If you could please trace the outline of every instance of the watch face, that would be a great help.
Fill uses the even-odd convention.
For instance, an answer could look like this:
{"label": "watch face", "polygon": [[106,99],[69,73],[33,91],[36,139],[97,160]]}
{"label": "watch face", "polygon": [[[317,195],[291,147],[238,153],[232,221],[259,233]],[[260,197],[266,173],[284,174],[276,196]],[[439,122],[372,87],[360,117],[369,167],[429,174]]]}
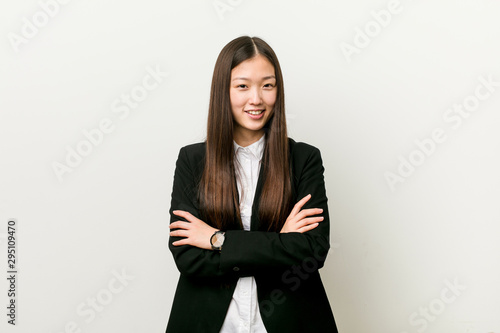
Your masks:
{"label": "watch face", "polygon": [[217,247],[221,247],[224,242],[224,235],[222,234],[217,234],[215,235],[215,239],[214,246]]}
{"label": "watch face", "polygon": [[218,233],[214,235],[215,240],[214,238],[213,246],[218,248],[221,247],[224,241],[224,235],[220,233]]}

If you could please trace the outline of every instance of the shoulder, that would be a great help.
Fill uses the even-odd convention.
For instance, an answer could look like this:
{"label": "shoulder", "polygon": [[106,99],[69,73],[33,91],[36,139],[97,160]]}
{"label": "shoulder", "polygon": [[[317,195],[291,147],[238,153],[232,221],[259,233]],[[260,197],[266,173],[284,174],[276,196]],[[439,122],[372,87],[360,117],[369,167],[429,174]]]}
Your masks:
{"label": "shoulder", "polygon": [[303,142],[297,142],[289,137],[290,161],[290,165],[291,171],[295,180],[299,179],[305,174],[321,174],[324,172],[324,168],[320,150],[313,145]]}
{"label": "shoulder", "polygon": [[289,144],[290,154],[292,159],[306,160],[311,157],[315,155],[320,156],[321,154],[319,148],[310,144],[303,142],[298,142],[293,139],[289,137]]}
{"label": "shoulder", "polygon": [[198,171],[202,168],[206,153],[205,150],[206,142],[197,142],[199,143],[194,143],[186,145],[180,148],[178,156],[178,160],[177,164],[188,168],[194,171]]}
{"label": "shoulder", "polygon": [[188,156],[199,157],[202,155],[205,155],[205,148],[206,142],[197,142],[199,143],[194,143],[186,145],[180,148],[180,154],[184,153]]}
{"label": "shoulder", "polygon": [[[291,163],[295,165],[304,164],[313,161],[321,161],[321,154],[319,149],[315,146],[308,143],[297,141],[289,137],[289,147]],[[206,142],[198,142],[196,143],[189,144],[180,148],[179,155],[179,159],[183,160],[191,165],[199,165],[205,158],[206,150]]]}

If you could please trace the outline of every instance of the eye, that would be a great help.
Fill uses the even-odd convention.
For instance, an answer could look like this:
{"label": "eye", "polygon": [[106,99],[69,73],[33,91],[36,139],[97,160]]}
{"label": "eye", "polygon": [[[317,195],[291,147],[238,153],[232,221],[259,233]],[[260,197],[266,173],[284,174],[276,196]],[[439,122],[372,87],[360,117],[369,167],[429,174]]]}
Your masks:
{"label": "eye", "polygon": [[267,84],[265,84],[264,87],[268,88],[272,88],[275,86],[273,84],[269,83]]}
{"label": "eye", "polygon": [[244,88],[248,87],[244,84],[241,84],[236,87],[240,88]]}

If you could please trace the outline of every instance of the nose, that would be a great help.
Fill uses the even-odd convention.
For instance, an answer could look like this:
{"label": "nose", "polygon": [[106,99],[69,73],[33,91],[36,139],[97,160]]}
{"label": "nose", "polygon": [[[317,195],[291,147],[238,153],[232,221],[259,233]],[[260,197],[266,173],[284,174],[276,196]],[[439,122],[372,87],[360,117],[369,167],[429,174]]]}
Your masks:
{"label": "nose", "polygon": [[251,90],[249,98],[249,103],[253,105],[259,105],[262,103],[261,92],[258,88],[255,87]]}

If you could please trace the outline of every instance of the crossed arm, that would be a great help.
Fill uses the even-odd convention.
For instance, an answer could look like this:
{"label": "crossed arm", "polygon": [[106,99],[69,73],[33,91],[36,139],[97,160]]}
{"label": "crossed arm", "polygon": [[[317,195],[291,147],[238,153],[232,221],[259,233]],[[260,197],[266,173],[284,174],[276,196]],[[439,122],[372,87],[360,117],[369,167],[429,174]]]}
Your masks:
{"label": "crossed arm", "polygon": [[[185,218],[188,222],[181,221],[177,221],[170,224],[170,229],[180,229],[170,232],[170,236],[183,237],[183,239],[174,242],[171,244],[175,246],[186,245],[191,245],[202,249],[211,250],[210,238],[218,229],[212,227],[203,221],[197,218],[187,211],[178,210],[174,210],[173,213],[178,216]],[[316,217],[307,217],[309,216],[323,213],[323,209],[319,208],[313,208],[301,210],[304,204],[312,197],[309,193],[295,205],[280,232],[281,233],[297,232],[302,233],[311,230],[319,225],[324,218],[322,216]]]}
{"label": "crossed arm", "polygon": [[[319,150],[315,148],[310,154],[297,179],[297,197],[302,198],[295,205],[280,232],[227,230],[221,252],[211,250],[210,238],[217,229],[212,227],[197,217],[199,215],[193,200],[193,194],[189,190],[194,188],[194,176],[185,150],[181,149],[176,165],[172,197],[171,214],[171,228],[169,245],[178,268],[182,274],[201,277],[221,277],[229,274],[252,275],[265,269],[287,268],[308,258],[318,258],[317,252],[327,253],[329,246],[329,215],[323,174],[324,170]],[[319,259],[318,268],[323,266],[326,255]]]}

